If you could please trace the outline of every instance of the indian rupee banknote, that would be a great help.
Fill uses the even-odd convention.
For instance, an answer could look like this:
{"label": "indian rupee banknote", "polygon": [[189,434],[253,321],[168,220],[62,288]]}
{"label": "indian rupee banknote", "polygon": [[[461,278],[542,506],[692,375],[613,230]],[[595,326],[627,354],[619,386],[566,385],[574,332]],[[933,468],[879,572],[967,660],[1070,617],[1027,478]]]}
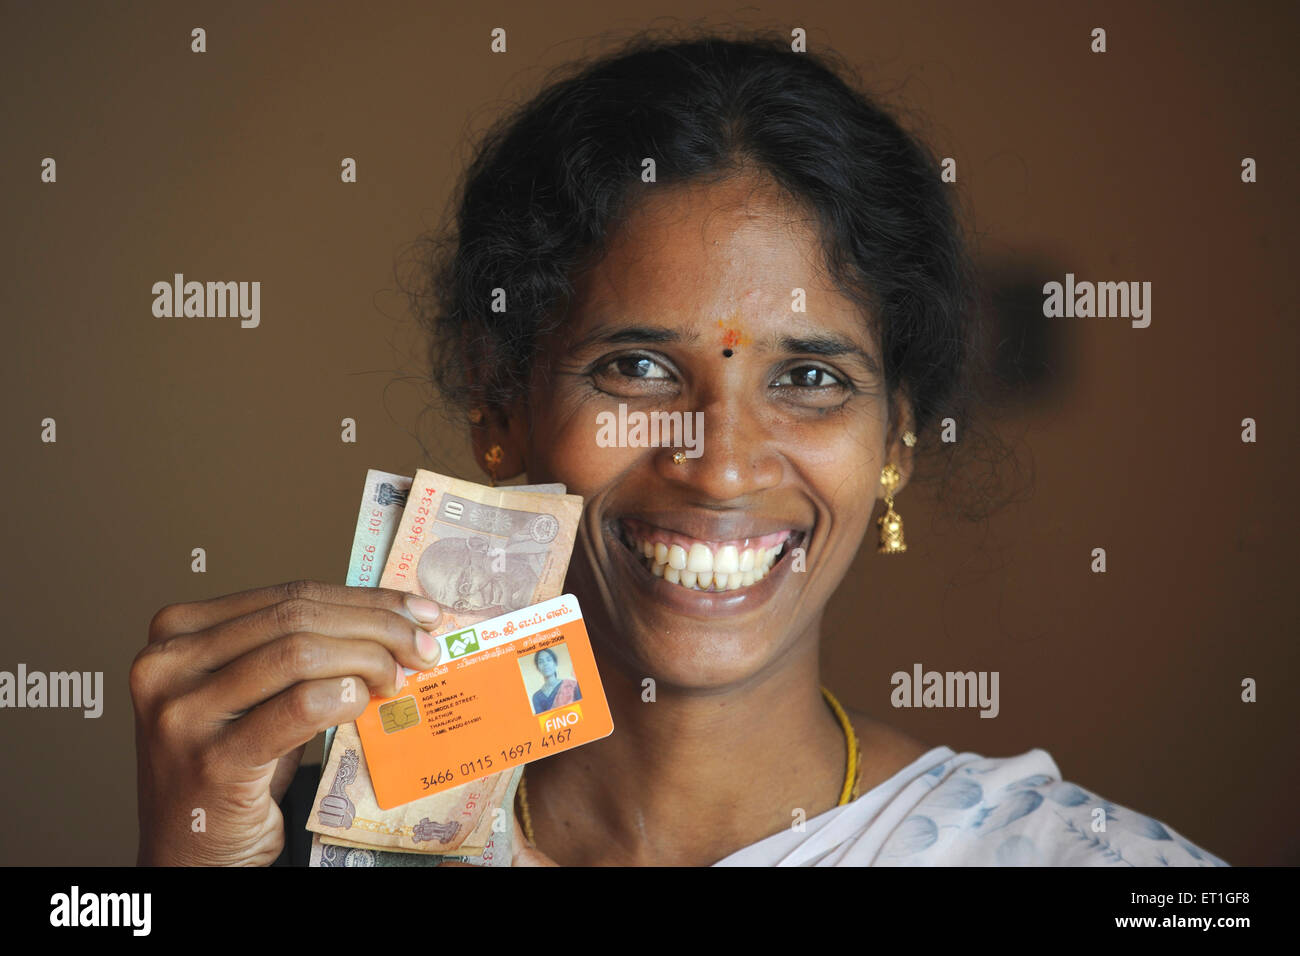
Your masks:
{"label": "indian rupee banknote", "polygon": [[[421,470],[414,479],[372,469],[367,475],[350,555],[347,583],[353,586],[384,586],[428,596],[443,607],[443,616],[433,633],[445,632],[560,595],[581,511],[581,497],[567,495],[562,484],[491,488]],[[310,865],[434,865],[452,859],[483,865],[509,865],[514,794],[523,768],[515,768],[386,811],[377,806],[354,722],[327,730],[322,776],[307,828],[314,831]]]}

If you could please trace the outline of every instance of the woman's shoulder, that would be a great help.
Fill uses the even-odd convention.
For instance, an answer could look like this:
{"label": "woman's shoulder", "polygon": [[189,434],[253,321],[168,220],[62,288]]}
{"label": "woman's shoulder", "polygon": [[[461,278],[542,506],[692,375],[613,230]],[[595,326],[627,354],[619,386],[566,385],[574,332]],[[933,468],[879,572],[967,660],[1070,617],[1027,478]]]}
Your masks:
{"label": "woman's shoulder", "polygon": [[1227,866],[1224,861],[1192,843],[1168,825],[1102,797],[1065,779],[1046,750],[1036,749],[1013,757],[991,758],[971,753],[956,754],[926,772],[928,787],[881,846],[878,862],[885,865],[1166,866]]}

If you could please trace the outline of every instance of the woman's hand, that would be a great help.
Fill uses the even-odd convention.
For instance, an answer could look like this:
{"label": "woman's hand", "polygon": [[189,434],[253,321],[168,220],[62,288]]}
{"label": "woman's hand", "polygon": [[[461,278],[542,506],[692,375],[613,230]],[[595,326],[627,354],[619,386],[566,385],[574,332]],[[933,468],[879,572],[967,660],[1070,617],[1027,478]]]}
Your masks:
{"label": "woman's hand", "polygon": [[197,602],[170,605],[159,610],[150,624],[147,646],[136,656],[129,676],[136,717],[140,838],[138,862],[143,865],[270,865],[285,845],[283,820],[278,805],[294,775],[307,742],[328,727],[358,718],[373,694],[393,695],[400,679],[399,664],[422,670],[437,662],[438,644],[423,630],[441,617],[437,604],[394,590],[337,586],[310,581],[298,581]]}

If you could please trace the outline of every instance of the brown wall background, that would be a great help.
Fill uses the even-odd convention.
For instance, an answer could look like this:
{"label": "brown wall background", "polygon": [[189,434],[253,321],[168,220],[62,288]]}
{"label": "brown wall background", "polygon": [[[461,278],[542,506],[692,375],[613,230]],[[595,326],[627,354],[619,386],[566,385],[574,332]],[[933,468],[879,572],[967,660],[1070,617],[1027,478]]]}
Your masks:
{"label": "brown wall background", "polygon": [[[1038,279],[1151,280],[1152,326],[1098,318],[1055,319],[1063,337],[1052,389],[1013,410],[1008,436],[1034,466],[1034,496],[974,528],[936,522],[922,493],[900,496],[911,549],[892,561],[865,549],[829,615],[824,657],[828,682],[841,698],[928,741],[999,756],[1045,746],[1070,780],[1164,821],[1233,864],[1297,863],[1300,851],[1292,810],[1296,773],[1295,425],[1296,75],[1287,45],[1296,32],[1296,7],[1280,3],[774,3],[744,7],[711,2],[562,3],[344,3],[3,5],[4,147],[0,152],[4,285],[4,620],[0,669],[104,671],[105,714],[89,721],[77,711],[0,710],[6,780],[0,791],[0,864],[133,863],[136,836],[133,719],[126,674],[158,607],[300,577],[342,582],[364,470],[432,468],[478,480],[462,437],[441,425],[419,380],[421,344],[392,278],[400,248],[437,218],[477,131],[555,66],[663,16],[722,25],[806,27],[813,50],[829,42],[893,105],[912,109],[939,155],[957,157],[959,186],[974,212],[983,262],[1043,262]],[[1001,714],[891,709],[889,675],[918,661],[928,668],[1000,670]],[[243,330],[236,319],[154,319],[150,286],[177,271],[192,279],[262,281],[262,326]],[[489,30],[508,28],[509,54],[489,54]],[[1106,27],[1110,53],[1089,53],[1092,27]],[[356,157],[360,183],[340,184],[339,162]],[[1240,183],[1241,157],[1258,159],[1259,183]],[[1090,550],[1107,548],[1108,574],[1089,573]],[[208,53],[189,53],[192,27],[208,30]],[[358,420],[357,444],[339,442],[341,418]],[[58,184],[38,180],[43,157],[58,160]],[[1259,681],[1259,702],[1240,702],[1241,678]],[[1242,444],[1240,421],[1258,420],[1259,443]],[[207,548],[207,574],[189,571],[193,547]],[[57,419],[58,443],[40,442],[40,421]]]}

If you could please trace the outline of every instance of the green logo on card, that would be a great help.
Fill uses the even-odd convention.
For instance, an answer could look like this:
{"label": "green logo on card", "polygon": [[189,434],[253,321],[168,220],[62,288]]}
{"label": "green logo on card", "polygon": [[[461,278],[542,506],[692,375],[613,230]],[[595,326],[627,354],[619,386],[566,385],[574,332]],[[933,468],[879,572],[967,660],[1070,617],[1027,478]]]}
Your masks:
{"label": "green logo on card", "polygon": [[456,658],[479,650],[479,646],[474,629],[466,630],[446,637],[446,644],[451,658]]}

